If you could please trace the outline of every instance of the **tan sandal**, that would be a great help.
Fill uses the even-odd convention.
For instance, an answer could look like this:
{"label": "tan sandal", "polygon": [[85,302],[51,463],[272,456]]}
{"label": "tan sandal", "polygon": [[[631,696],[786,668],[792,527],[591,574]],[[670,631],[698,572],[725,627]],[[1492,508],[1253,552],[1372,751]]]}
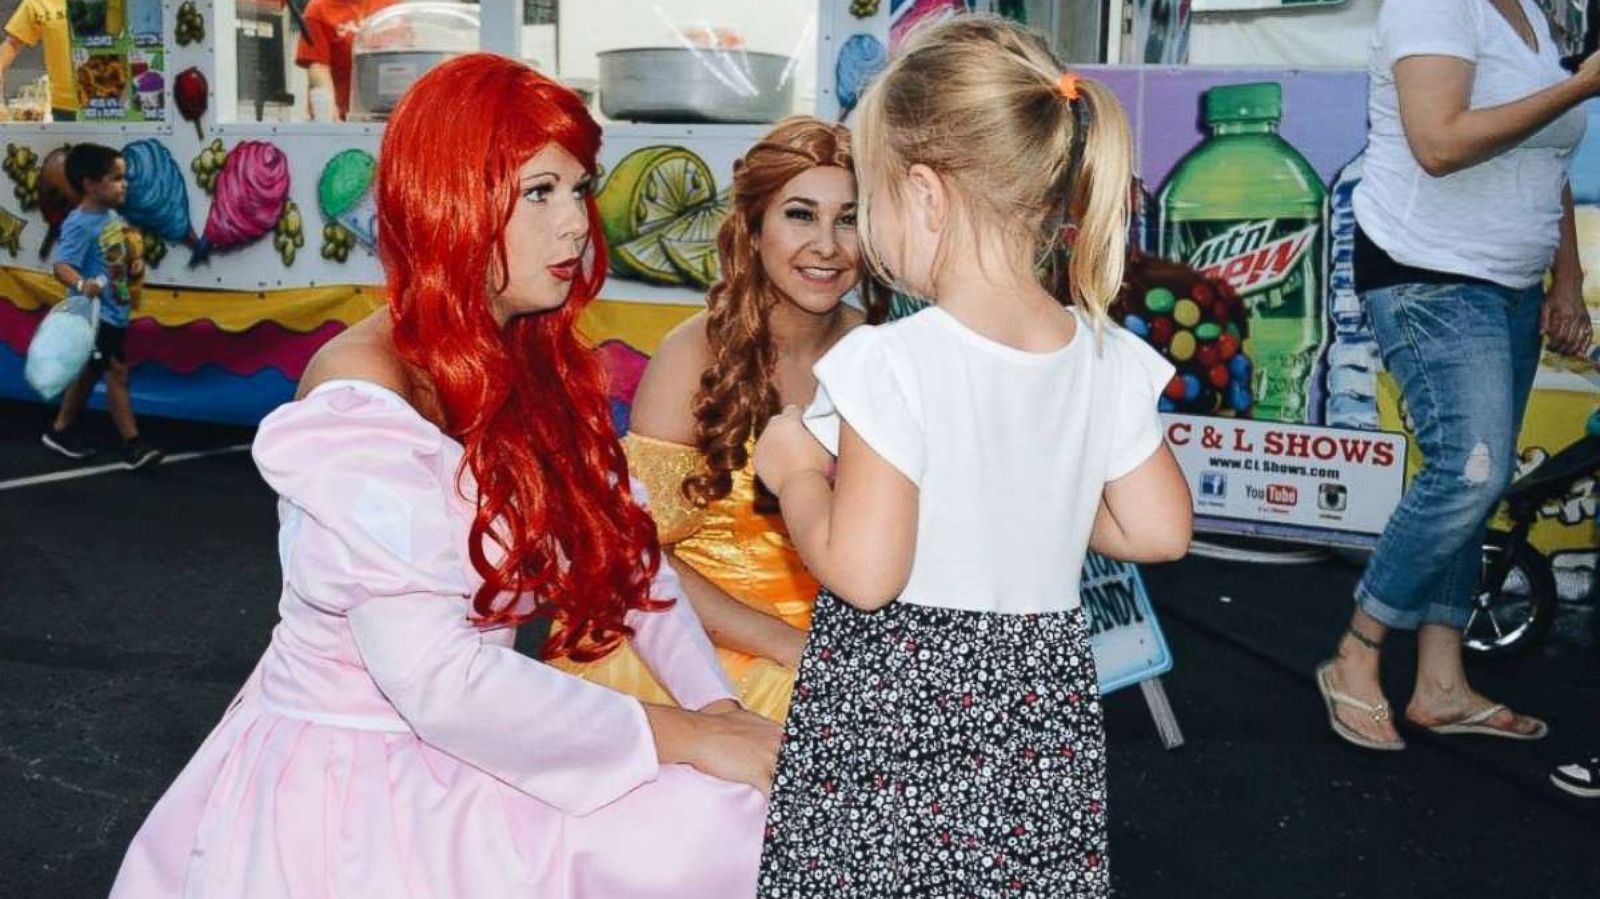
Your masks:
{"label": "tan sandal", "polygon": [[[1544,721],[1512,712],[1513,727],[1498,727],[1487,722],[1500,712],[1510,710],[1503,704],[1493,704],[1479,711],[1453,721],[1426,727],[1432,732],[1444,735],[1469,734],[1489,736],[1524,741],[1542,740],[1550,730]],[[1516,721],[1524,718],[1538,725],[1530,732],[1517,731],[1514,727]]]}
{"label": "tan sandal", "polygon": [[1361,734],[1340,721],[1336,713],[1336,705],[1343,704],[1367,714],[1373,722],[1380,723],[1391,719],[1390,709],[1386,702],[1374,705],[1334,689],[1331,682],[1330,671],[1334,661],[1328,660],[1319,665],[1316,670],[1317,685],[1326,705],[1330,727],[1338,737],[1361,748],[1380,751],[1399,751],[1407,747],[1404,740],[1381,741]]}

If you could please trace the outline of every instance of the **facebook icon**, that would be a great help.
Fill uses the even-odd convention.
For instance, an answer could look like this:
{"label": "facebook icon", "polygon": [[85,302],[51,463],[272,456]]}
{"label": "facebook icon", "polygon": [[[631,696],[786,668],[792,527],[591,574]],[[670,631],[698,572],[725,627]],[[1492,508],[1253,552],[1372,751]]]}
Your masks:
{"label": "facebook icon", "polygon": [[1224,473],[1213,471],[1203,472],[1200,481],[1200,491],[1202,498],[1221,500],[1225,498],[1227,493],[1227,479]]}

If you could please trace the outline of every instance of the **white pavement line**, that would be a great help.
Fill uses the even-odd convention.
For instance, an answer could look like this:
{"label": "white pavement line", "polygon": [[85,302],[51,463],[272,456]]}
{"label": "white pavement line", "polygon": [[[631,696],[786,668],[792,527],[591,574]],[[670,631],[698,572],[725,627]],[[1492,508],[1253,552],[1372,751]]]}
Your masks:
{"label": "white pavement line", "polygon": [[[0,491],[77,479],[126,470],[122,463],[112,463],[88,467],[78,468],[38,475],[0,481]],[[214,456],[247,451],[251,448],[251,444],[239,444],[207,450],[173,454],[165,457],[160,464],[166,465]]]}

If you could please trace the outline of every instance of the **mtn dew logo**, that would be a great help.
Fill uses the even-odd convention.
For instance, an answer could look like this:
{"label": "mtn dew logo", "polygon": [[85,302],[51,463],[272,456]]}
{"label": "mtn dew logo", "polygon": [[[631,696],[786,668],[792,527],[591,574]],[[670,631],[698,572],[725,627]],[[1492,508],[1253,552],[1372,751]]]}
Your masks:
{"label": "mtn dew logo", "polygon": [[1297,269],[1316,243],[1320,225],[1314,223],[1286,234],[1277,219],[1241,222],[1203,241],[1191,251],[1186,262],[1207,277],[1224,280],[1242,295],[1258,293],[1282,284],[1298,273]]}

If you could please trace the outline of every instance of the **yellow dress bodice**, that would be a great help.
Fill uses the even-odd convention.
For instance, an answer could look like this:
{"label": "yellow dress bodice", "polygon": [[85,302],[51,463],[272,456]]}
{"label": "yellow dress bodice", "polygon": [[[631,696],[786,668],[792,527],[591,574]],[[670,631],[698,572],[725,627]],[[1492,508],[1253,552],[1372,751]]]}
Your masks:
{"label": "yellow dress bodice", "polygon": [[[628,457],[630,474],[644,484],[650,495],[650,508],[663,547],[670,547],[677,558],[739,602],[801,629],[809,629],[818,584],[801,562],[778,513],[765,514],[755,511],[755,478],[751,464],[734,473],[731,493],[701,509],[682,496],[683,480],[702,470],[702,456],[694,447],[630,433],[622,442]],[[780,722],[785,716],[795,673],[771,660],[719,647],[718,654],[745,707]],[[648,702],[672,702],[635,654],[625,646],[598,661],[584,664],[564,663],[560,666],[589,680],[626,692]]]}

